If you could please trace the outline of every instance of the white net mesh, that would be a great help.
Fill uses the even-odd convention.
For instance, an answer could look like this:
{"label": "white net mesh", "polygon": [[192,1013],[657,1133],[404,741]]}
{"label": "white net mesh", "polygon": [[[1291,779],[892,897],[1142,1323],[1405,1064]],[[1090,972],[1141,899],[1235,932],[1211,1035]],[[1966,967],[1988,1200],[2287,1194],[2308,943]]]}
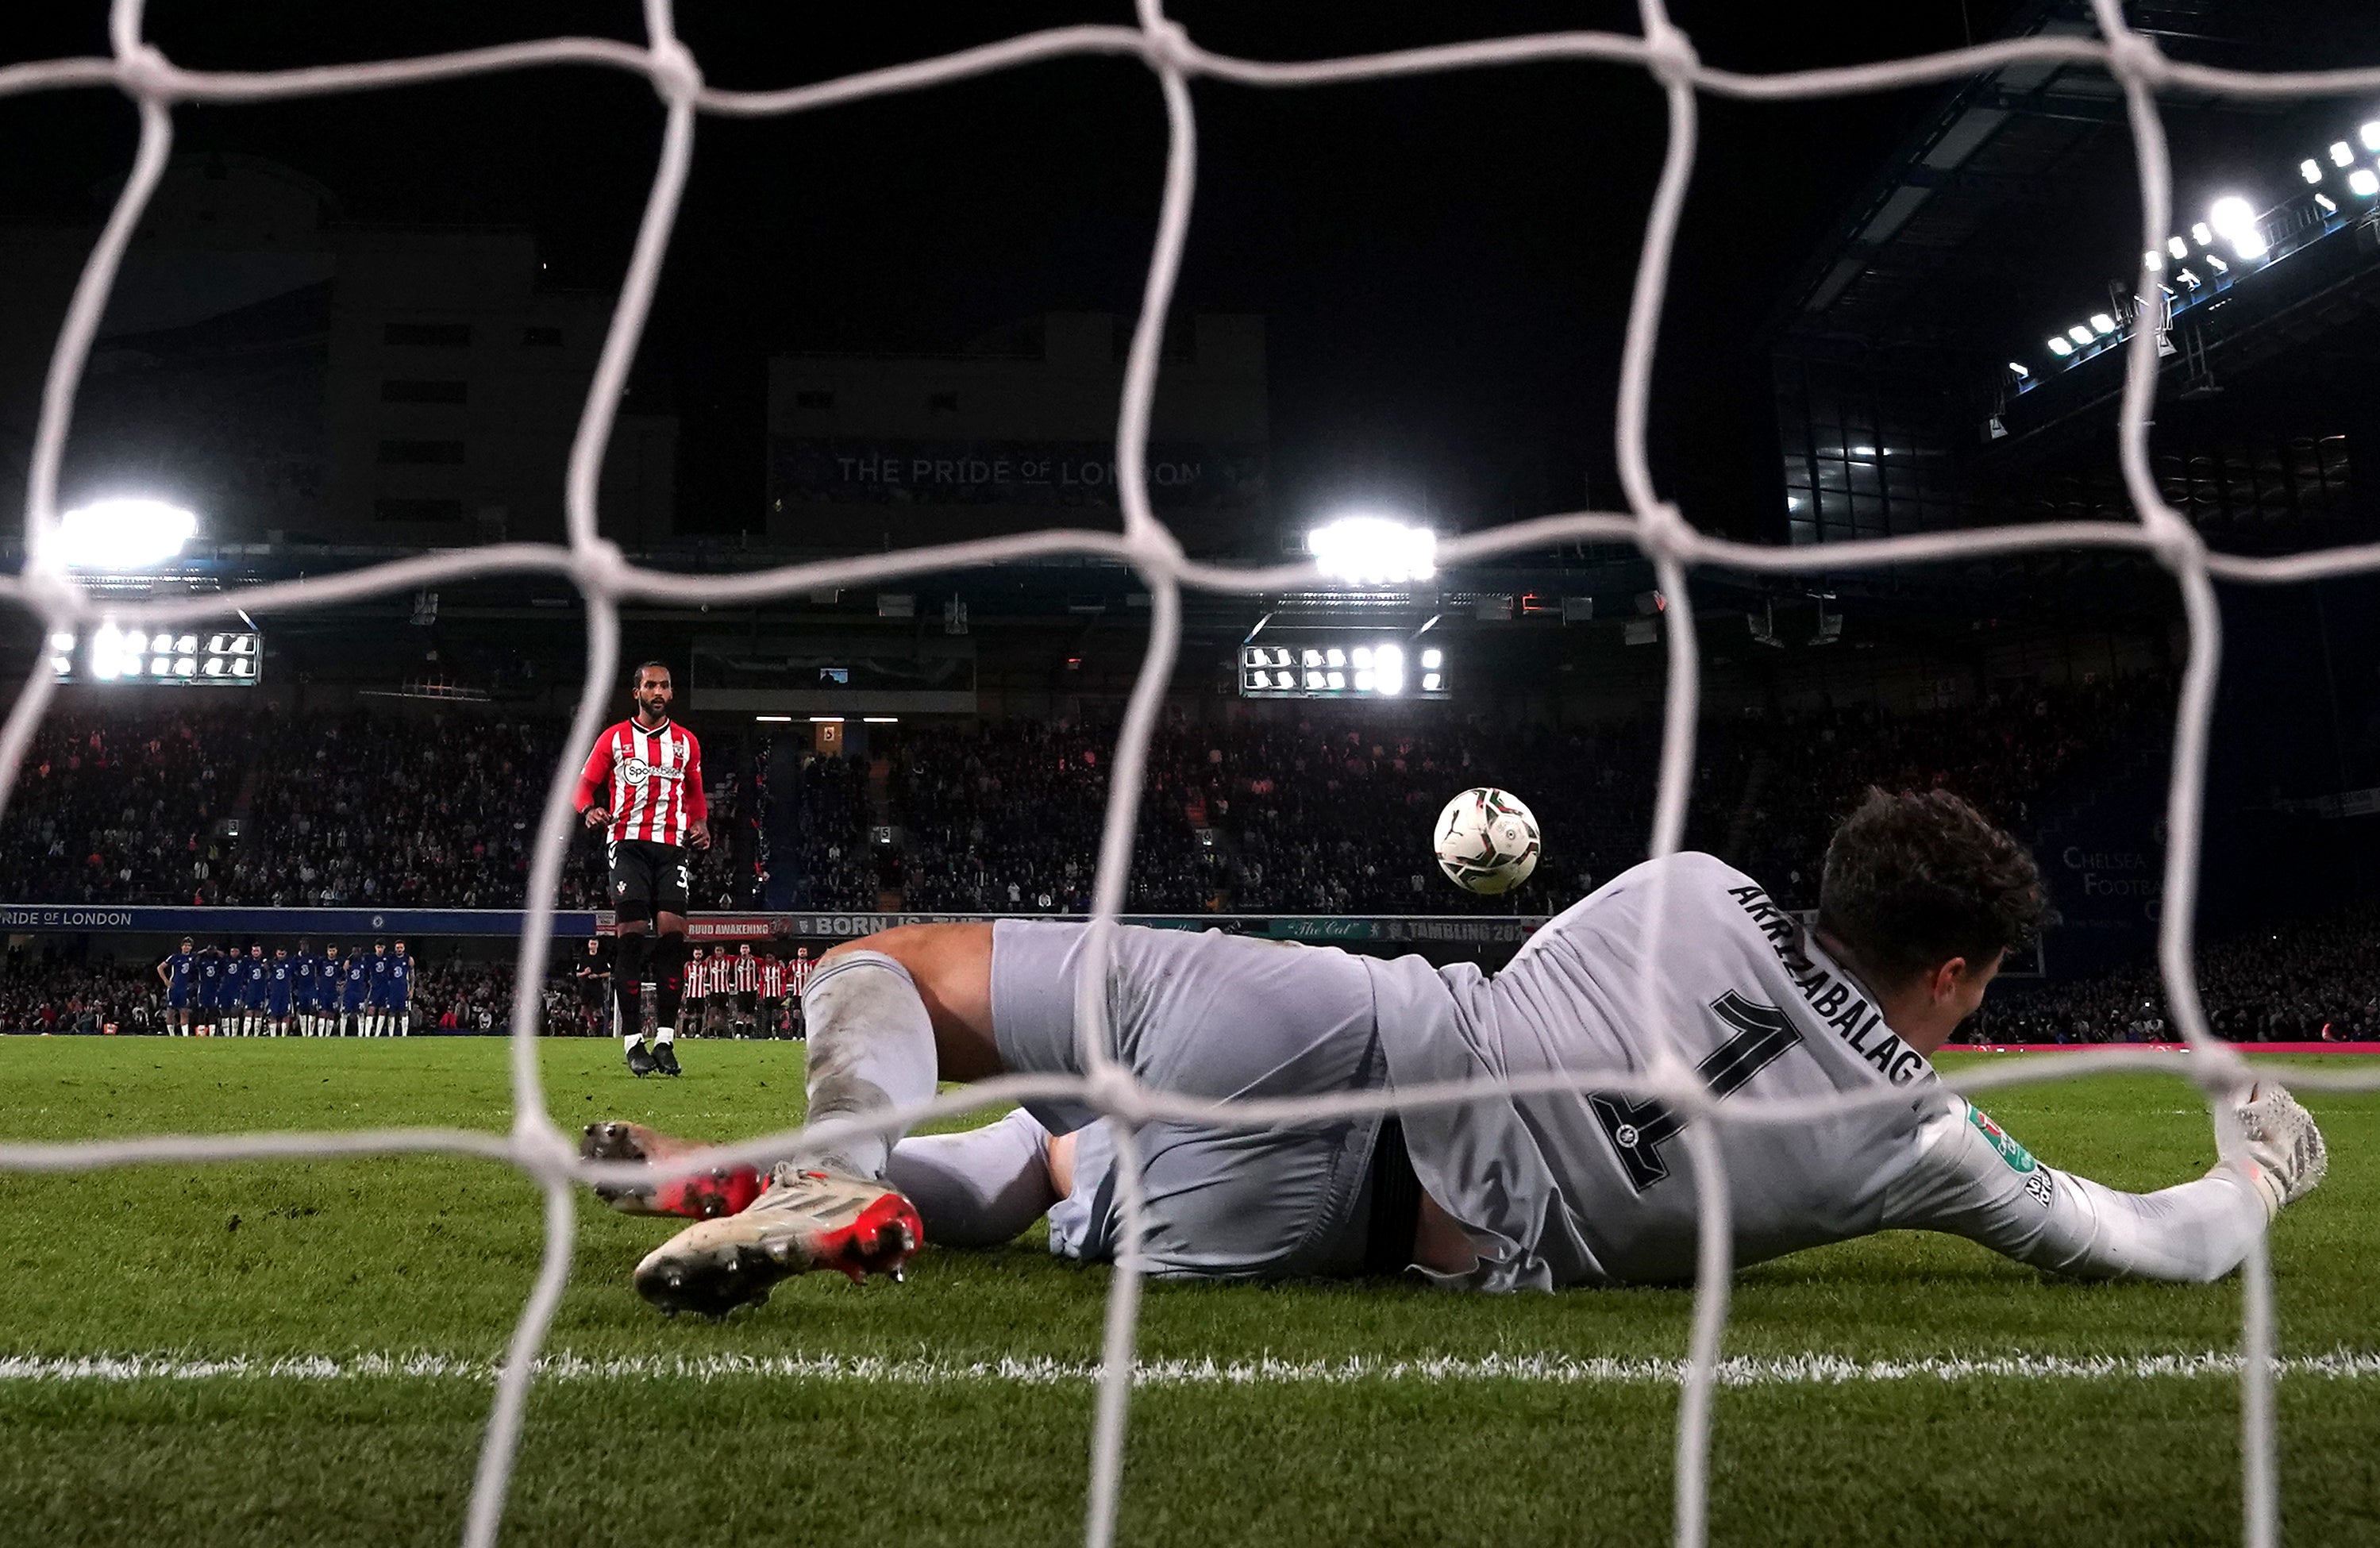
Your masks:
{"label": "white net mesh", "polygon": [[[1282,89],[1559,59],[1645,69],[1666,93],[1669,138],[1634,280],[1618,394],[1616,450],[1629,511],[1548,515],[1450,540],[1439,556],[1451,563],[1588,538],[1630,541],[1651,562],[1669,606],[1666,720],[1650,853],[1676,851],[1686,814],[1699,682],[1687,571],[1697,566],[1803,574],[2083,546],[2145,551],[2180,587],[2190,637],[2171,768],[2159,965],[2173,1013],[2194,1053],[2184,1068],[2219,1113],[2248,1076],[2240,1057],[2207,1034],[2192,959],[2205,757],[2221,636],[2212,579],[2275,585],[2380,569],[2380,544],[2269,559],[2216,554],[2163,499],[2149,469],[2147,431],[2157,366],[2153,329],[2132,333],[2118,433],[2122,472],[2138,523],[2064,522],[1773,550],[1704,537],[1658,495],[1645,455],[1649,385],[1671,249],[1695,159],[1698,91],[1758,101],[1811,98],[1948,81],[2022,63],[2105,68],[2122,88],[2140,171],[2143,307],[2154,306],[2170,215],[2171,178],[2155,92],[2172,85],[2227,98],[2315,97],[2380,90],[2380,67],[2287,74],[2238,72],[2173,61],[2126,23],[2118,0],[2094,0],[2100,37],[2035,37],[1840,69],[1755,76],[1705,67],[1658,0],[1640,0],[1643,36],[1567,31],[1293,64],[1232,58],[1203,50],[1151,0],[1135,0],[1138,26],[1074,26],[804,87],[759,93],[712,90],[674,32],[671,0],[643,0],[647,45],[564,37],[403,60],[255,73],[184,71],[143,41],[141,0],[113,0],[110,55],[0,67],[0,94],[111,86],[136,103],[141,126],[134,167],[76,286],[47,374],[30,467],[24,573],[0,590],[51,629],[77,629],[103,614],[57,560],[55,491],[76,393],[122,258],[169,158],[176,103],[261,103],[541,67],[588,65],[645,75],[667,106],[662,155],[566,468],[566,545],[500,544],[397,562],[331,577],[104,611],[116,623],[170,624],[250,611],[311,609],[466,577],[539,573],[568,576],[587,602],[588,667],[577,715],[539,827],[516,980],[511,1134],[424,1129],[139,1139],[56,1144],[0,1143],[0,1168],[58,1172],[153,1162],[438,1153],[482,1156],[521,1168],[544,1188],[545,1236],[540,1271],[508,1346],[481,1451],[463,1540],[475,1547],[495,1541],[535,1363],[570,1270],[577,1183],[632,1180],[632,1166],[583,1164],[545,1108],[535,1045],[558,872],[573,830],[572,785],[618,672],[618,601],[630,598],[734,603],[1043,554],[1121,559],[1143,576],[1153,600],[1150,641],[1119,733],[1077,1014],[1087,1078],[1002,1078],[866,1124],[881,1130],[1034,1095],[1075,1095],[1116,1119],[1118,1195],[1125,1228],[1109,1299],[1085,1531],[1090,1548],[1113,1541],[1138,1312],[1141,1191],[1133,1125],[1163,1116],[1241,1126],[1473,1100],[1500,1090],[1593,1089],[1661,1100],[1687,1119],[1701,1213],[1695,1311],[1675,1435],[1674,1540],[1706,1540],[1708,1437],[1730,1274],[1727,1188],[1712,1125],[1797,1122],[1894,1093],[1812,1103],[1731,1101],[1723,1113],[1683,1064],[1631,1079],[1608,1070],[1296,1101],[1207,1104],[1144,1085],[1108,1055],[1102,982],[1124,887],[1148,746],[1178,647],[1183,587],[1253,594],[1313,582],[1311,564],[1244,569],[1191,562],[1150,511],[1144,457],[1164,324],[1188,230],[1197,161],[1190,79]],[[595,486],[617,402],[648,315],[691,161],[695,115],[786,115],[1082,54],[1135,55],[1157,77],[1171,135],[1156,239],[1124,375],[1116,441],[1122,533],[1062,529],[731,575],[682,575],[633,567],[599,532]],[[2246,1262],[2241,1374],[2243,1539],[2253,1548],[2277,1541],[2272,1277],[2261,1237]],[[2037,1059],[1952,1081],[1966,1091],[2110,1070],[2177,1068],[2161,1055],[2115,1049]],[[54,691],[42,656],[0,731],[0,805]],[[822,1146],[861,1125],[848,1120],[704,1153],[702,1167]],[[1650,1024],[1664,910],[1655,891],[1639,1001]],[[2380,1089],[2380,1072],[2298,1071],[2299,1088]]]}

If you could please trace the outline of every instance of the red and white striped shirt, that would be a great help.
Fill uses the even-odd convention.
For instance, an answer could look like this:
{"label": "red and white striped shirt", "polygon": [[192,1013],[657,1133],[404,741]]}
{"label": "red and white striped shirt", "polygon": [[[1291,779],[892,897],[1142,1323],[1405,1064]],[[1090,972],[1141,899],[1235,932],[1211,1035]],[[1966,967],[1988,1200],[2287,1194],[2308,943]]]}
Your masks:
{"label": "red and white striped shirt", "polygon": [[734,991],[739,995],[754,993],[758,986],[759,963],[756,959],[741,953],[726,961],[731,971]]}
{"label": "red and white striped shirt", "polygon": [[609,728],[599,738],[578,780],[576,807],[582,814],[602,798],[613,815],[606,834],[612,841],[634,840],[682,846],[690,824],[708,818],[698,743],[690,732],[672,721],[650,731],[631,717]]}
{"label": "red and white striped shirt", "polygon": [[786,984],[785,964],[780,960],[769,958],[761,961],[759,971],[760,995],[766,998],[783,998],[785,993]]}
{"label": "red and white striped shirt", "polygon": [[817,962],[811,959],[798,958],[786,964],[790,986],[790,993],[796,998],[801,997]]}

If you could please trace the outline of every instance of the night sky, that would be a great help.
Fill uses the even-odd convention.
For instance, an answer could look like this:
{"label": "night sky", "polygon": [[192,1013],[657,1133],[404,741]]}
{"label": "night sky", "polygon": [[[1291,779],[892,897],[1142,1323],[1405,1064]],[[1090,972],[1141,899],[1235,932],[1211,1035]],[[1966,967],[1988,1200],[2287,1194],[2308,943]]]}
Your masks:
{"label": "night sky", "polygon": [[[1288,520],[1366,493],[1420,507],[1443,529],[1619,499],[1609,443],[1620,331],[1662,137],[1658,93],[1638,71],[1573,63],[1286,92],[1197,83],[1202,171],[1180,308],[1262,312],[1270,325],[1275,496]],[[761,509],[764,358],[776,349],[949,349],[998,324],[1049,308],[1134,309],[1148,256],[1165,130],[1154,79],[1136,61],[1083,59],[785,119],[701,122],[694,177],[638,370],[638,394],[682,416],[681,519],[732,531]],[[575,67],[261,107],[180,109],[178,149],[242,151],[287,163],[333,187],[346,220],[511,223],[533,227],[556,284],[615,286],[655,157],[662,109],[640,79]],[[1751,107],[1705,99],[1703,153],[1672,290],[1657,402],[1657,473],[1703,526],[1749,533],[1771,477],[1767,356],[1756,336],[1788,279],[1935,91],[1807,105]],[[418,53],[569,31],[640,38],[635,4],[358,5],[157,0],[148,35],[187,67],[256,68]],[[1074,21],[1129,22],[1121,4],[843,6],[788,20],[778,6],[682,4],[679,30],[719,86],[780,87]],[[1178,6],[1172,13],[1208,47],[1253,56],[1300,58],[1572,26],[1635,30],[1632,7],[1594,2],[1564,6]],[[1810,12],[1690,0],[1672,13],[1711,63],[1763,70],[1850,62],[1955,46],[2004,7],[1988,0],[1844,5]],[[0,100],[0,200],[15,219],[82,219],[131,154],[132,109],[111,92]],[[104,6],[79,0],[0,30],[0,59],[104,52]]]}

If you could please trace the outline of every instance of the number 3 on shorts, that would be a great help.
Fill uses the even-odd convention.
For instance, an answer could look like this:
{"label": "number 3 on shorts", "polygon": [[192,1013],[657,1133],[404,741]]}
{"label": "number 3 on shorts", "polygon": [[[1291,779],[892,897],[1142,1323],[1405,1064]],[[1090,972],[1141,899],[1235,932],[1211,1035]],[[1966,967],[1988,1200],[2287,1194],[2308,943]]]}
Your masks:
{"label": "number 3 on shorts", "polygon": [[678,887],[681,892],[690,891],[690,864],[682,858],[677,867]]}

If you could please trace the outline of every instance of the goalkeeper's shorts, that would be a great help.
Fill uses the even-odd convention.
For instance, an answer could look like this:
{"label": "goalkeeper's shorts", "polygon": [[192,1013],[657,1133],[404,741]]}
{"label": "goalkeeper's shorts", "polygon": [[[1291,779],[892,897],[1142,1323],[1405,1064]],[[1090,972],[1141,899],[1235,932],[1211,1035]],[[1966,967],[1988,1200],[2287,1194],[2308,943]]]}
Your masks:
{"label": "goalkeeper's shorts", "polygon": [[[1136,1078],[1163,1090],[1205,1097],[1295,1097],[1375,1090],[1386,1082],[1368,975],[1359,961],[1340,952],[1226,935],[1122,926],[1117,931],[1109,997],[1111,1048]],[[1147,1227],[1142,1242],[1152,1273],[1180,1276],[1269,1276],[1397,1270],[1404,1265],[1417,1193],[1398,1189],[1402,1145],[1381,1148],[1381,1113],[1241,1130],[1161,1120],[1140,1130]],[[1074,1021],[1074,983],[1087,927],[1069,923],[1004,920],[994,923],[991,985],[993,1032],[1005,1068],[1015,1072],[1080,1072]],[[1086,1260],[1112,1258],[1123,1228],[1114,1176],[1111,1125],[1079,1102],[1026,1103],[1052,1132],[1077,1132],[1073,1192],[1049,1214],[1052,1251]],[[1375,1173],[1391,1178],[1375,1228]]]}

